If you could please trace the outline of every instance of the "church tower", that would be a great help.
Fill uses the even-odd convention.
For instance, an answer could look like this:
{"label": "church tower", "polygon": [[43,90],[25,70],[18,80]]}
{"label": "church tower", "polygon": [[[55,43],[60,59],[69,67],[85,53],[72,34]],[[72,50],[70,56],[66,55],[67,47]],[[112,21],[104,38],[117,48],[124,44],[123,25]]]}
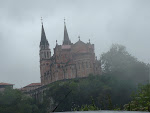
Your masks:
{"label": "church tower", "polygon": [[40,58],[40,67],[41,79],[41,83],[42,85],[46,84],[45,81],[46,81],[47,73],[49,70],[50,62],[51,54],[51,50],[50,50],[48,41],[47,41],[43,25],[43,22],[42,25],[41,35],[40,50],[40,54],[39,52]]}

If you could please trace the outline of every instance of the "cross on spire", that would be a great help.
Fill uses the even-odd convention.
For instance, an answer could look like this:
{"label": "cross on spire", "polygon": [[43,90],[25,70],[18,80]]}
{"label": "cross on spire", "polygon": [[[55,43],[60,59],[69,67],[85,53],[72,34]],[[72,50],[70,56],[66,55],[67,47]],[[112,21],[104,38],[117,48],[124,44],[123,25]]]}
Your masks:
{"label": "cross on spire", "polygon": [[64,23],[65,25],[65,20],[66,20],[64,16]]}
{"label": "cross on spire", "polygon": [[43,26],[43,20],[41,16],[41,23]]}
{"label": "cross on spire", "polygon": [[78,37],[80,42],[80,35]]}

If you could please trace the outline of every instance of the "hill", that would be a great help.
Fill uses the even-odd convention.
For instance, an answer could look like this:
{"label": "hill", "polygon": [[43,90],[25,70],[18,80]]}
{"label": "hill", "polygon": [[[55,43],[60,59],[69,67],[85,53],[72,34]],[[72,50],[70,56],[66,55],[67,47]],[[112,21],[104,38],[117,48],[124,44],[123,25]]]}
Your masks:
{"label": "hill", "polygon": [[[132,93],[136,88],[136,86],[130,82],[126,80],[125,81],[121,80],[118,79],[113,76],[108,75],[110,74],[105,74],[103,75],[90,75],[89,77],[80,79],[78,78],[70,80],[59,81],[51,84],[49,85],[49,89],[45,94],[43,103],[41,104],[44,108],[48,108],[47,107],[51,110],[55,108],[59,103],[61,103],[56,110],[57,111],[70,111],[75,109],[73,108],[79,108],[83,105],[88,105],[92,103],[92,98],[94,101],[95,105],[99,108],[104,109],[102,110],[108,109],[112,109],[117,107],[117,106],[122,108],[124,104],[128,103],[131,99],[130,96]],[[68,96],[65,99],[65,97],[68,93],[69,92],[70,92]]]}

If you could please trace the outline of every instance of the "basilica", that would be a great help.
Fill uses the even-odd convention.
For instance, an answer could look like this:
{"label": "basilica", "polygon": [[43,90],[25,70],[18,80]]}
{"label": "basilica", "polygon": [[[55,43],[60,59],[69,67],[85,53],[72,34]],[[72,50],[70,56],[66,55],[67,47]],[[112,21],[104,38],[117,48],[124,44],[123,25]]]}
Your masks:
{"label": "basilica", "polygon": [[40,47],[39,56],[40,54],[40,65],[41,85],[46,85],[56,81],[68,79],[77,78],[81,78],[86,77],[90,74],[96,75],[100,75],[101,73],[101,65],[100,61],[98,61],[95,55],[94,48],[94,44],[91,44],[90,41],[86,43],[80,40],[80,37],[78,37],[79,39],[76,43],[72,43],[69,37],[66,26],[66,24],[64,21],[64,34],[63,41],[62,45],[59,45],[56,39],[56,45],[53,50],[53,55],[51,54],[51,50],[49,46],[49,43],[46,37],[46,32],[45,34],[43,23],[42,24],[41,36]]}

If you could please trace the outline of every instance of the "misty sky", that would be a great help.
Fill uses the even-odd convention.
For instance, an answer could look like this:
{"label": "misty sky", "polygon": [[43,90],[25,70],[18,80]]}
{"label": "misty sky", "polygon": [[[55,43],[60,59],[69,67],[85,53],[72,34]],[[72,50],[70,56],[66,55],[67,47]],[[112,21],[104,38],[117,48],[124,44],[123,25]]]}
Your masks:
{"label": "misty sky", "polygon": [[64,16],[66,19],[68,33],[71,40],[74,44],[78,39],[79,34],[82,41],[87,42],[90,38],[91,43],[95,44],[95,52],[99,59],[101,53],[108,51],[112,43],[118,43],[124,45],[131,54],[136,57],[141,61],[146,63],[150,62],[150,51],[149,53],[150,45],[150,0],[0,0],[0,82],[14,83],[16,88],[22,87],[31,83],[40,82],[39,54],[39,48],[41,32],[41,17],[43,17],[43,21],[46,34],[47,38],[49,42],[52,53],[56,43],[56,40],[58,40],[58,44],[62,44],[63,38],[64,22]]}

